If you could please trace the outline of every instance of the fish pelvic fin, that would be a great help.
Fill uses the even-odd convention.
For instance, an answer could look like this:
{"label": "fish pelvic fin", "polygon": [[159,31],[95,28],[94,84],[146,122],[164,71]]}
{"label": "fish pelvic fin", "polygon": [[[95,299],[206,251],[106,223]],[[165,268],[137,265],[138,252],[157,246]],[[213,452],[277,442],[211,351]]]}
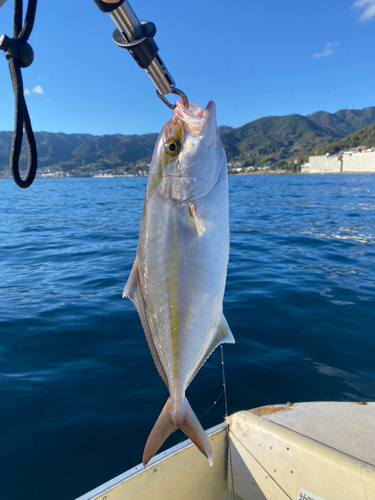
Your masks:
{"label": "fish pelvic fin", "polygon": [[151,353],[153,359],[159,374],[167,386],[168,388],[168,383],[166,374],[162,365],[153,340],[149,326],[146,313],[146,308],[139,282],[138,261],[136,258],[126,285],[123,292],[123,298],[128,298],[133,302],[136,307]]}
{"label": "fish pelvic fin", "polygon": [[213,453],[208,439],[198,419],[192,409],[188,401],[185,396],[183,403],[182,409],[177,411],[173,411],[173,406],[171,398],[168,399],[147,440],[143,455],[143,464],[145,468],[150,459],[154,456],[165,441],[179,427],[207,458],[211,467],[213,464]]}

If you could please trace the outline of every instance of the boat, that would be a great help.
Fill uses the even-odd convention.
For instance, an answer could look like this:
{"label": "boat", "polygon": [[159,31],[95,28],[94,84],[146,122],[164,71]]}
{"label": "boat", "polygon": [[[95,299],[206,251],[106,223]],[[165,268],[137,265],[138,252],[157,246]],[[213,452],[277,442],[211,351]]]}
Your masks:
{"label": "boat", "polygon": [[375,403],[353,402],[309,402],[303,403],[270,405],[235,413],[218,425],[206,431],[212,447],[215,464],[210,468],[208,461],[189,440],[175,446],[159,454],[152,459],[146,469],[139,465],[80,497],[76,500],[300,500],[375,500]]}

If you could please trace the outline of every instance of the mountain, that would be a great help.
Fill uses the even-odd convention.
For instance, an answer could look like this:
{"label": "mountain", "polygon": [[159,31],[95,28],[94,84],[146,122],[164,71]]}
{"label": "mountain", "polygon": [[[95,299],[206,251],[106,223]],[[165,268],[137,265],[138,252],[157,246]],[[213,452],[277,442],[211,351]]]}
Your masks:
{"label": "mountain", "polygon": [[[75,149],[93,138],[91,134],[70,134],[58,133],[36,132],[35,135],[38,151],[38,160],[40,167],[45,164],[50,165],[59,162],[67,161],[73,157],[72,154]],[[8,164],[13,134],[13,132],[0,132],[0,169]],[[25,141],[23,141],[22,152],[20,161],[20,165],[27,165],[27,149]]]}
{"label": "mountain", "polygon": [[[362,110],[340,110],[334,113],[319,111],[306,116],[296,114],[284,116],[270,116],[253,121],[235,129],[225,125],[218,128],[229,162],[236,161],[246,165],[273,165],[273,168],[293,168],[313,152],[334,152],[337,148],[343,149],[357,145],[375,146],[375,140],[375,115],[375,107],[368,107]],[[158,134],[130,135],[110,135],[96,136],[88,134],[73,134],[38,132],[35,135],[37,145],[40,171],[47,168],[70,173],[74,175],[92,175],[96,172],[109,171],[113,173],[131,173],[146,172]],[[0,174],[7,175],[12,138],[12,132],[0,132]],[[20,162],[21,169],[27,165],[27,149],[24,141]]]}
{"label": "mountain", "polygon": [[353,128],[351,124],[335,115],[335,114],[328,113],[323,111],[319,111],[307,116],[309,119],[319,126],[326,132],[331,136],[340,138],[353,132]]}
{"label": "mountain", "polygon": [[332,136],[318,125],[306,117],[295,114],[292,115],[277,117],[278,116],[262,118],[247,124],[232,131],[222,134],[221,138],[229,159],[243,159],[247,157],[255,158],[261,156],[265,156],[274,161],[289,157],[296,154],[303,154]]}
{"label": "mountain", "polygon": [[219,126],[218,129],[219,134],[221,134],[232,131],[233,129],[234,131],[234,127],[227,126],[225,125],[221,125],[223,126]]}
{"label": "mountain", "polygon": [[273,165],[277,168],[289,168],[290,164],[298,163],[309,154],[327,146],[335,140],[342,138],[362,128],[375,123],[375,107],[369,107],[362,110],[340,110],[333,114],[321,111],[306,116],[294,115],[267,117],[259,119],[221,135],[222,141],[227,153],[229,162],[233,160],[243,162],[247,165]]}
{"label": "mountain", "polygon": [[[95,136],[88,134],[73,134],[36,132],[35,136],[38,153],[38,167],[53,167],[67,171],[75,169],[87,170],[88,166],[92,169],[106,168],[109,164],[112,168],[125,166],[140,160],[150,160],[155,143],[158,134],[132,135],[113,135]],[[0,171],[8,167],[13,132],[0,132]],[[27,164],[27,148],[24,140],[21,152],[20,167],[24,168]]]}
{"label": "mountain", "polygon": [[347,109],[338,111],[333,114],[321,111],[306,116],[312,121],[318,125],[329,134],[338,138],[344,137],[356,131],[369,126],[370,125],[375,122],[375,107],[368,107],[362,110],[349,110]]}

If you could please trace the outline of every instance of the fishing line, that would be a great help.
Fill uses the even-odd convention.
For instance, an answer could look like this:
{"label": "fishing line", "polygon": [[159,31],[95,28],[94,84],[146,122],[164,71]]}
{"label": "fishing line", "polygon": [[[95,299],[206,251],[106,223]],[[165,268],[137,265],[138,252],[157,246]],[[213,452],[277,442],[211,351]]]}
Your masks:
{"label": "fishing line", "polygon": [[227,397],[225,374],[224,358],[223,351],[223,345],[221,345],[221,362],[222,368],[223,388],[224,396],[225,412],[226,426],[227,446],[228,460],[227,465],[228,463],[229,481],[229,490],[230,500],[235,500],[234,491],[234,480],[232,463],[232,459],[230,442],[229,429],[229,425],[227,421],[228,414]]}
{"label": "fishing line", "polygon": [[225,417],[228,417],[227,398],[226,384],[225,377],[224,356],[223,358],[223,347],[221,344],[221,361],[222,369],[223,385],[224,391],[223,389],[224,394],[225,406]]}
{"label": "fishing line", "polygon": [[[227,419],[228,415],[227,392],[225,374],[225,370],[223,350],[223,346],[221,344],[221,360],[222,372],[223,386],[223,390],[218,397],[214,402],[206,411],[200,418],[201,421],[206,414],[207,414],[220,399],[224,394],[225,419]],[[228,458],[227,462],[229,471],[229,490],[230,500],[235,500],[234,491],[234,480],[232,462],[232,457],[231,452],[229,430],[229,426],[227,422],[226,425],[227,446]],[[177,444],[179,444],[187,438],[184,435]]]}
{"label": "fishing line", "polygon": [[[200,416],[199,420],[202,420],[207,414],[216,404],[224,394],[225,398],[225,417],[228,417],[227,404],[226,388],[225,377],[224,363],[223,354],[223,348],[221,344],[221,363],[222,367],[223,385],[223,390],[217,398],[209,408]],[[184,440],[186,439],[186,436],[183,436],[179,442],[176,444],[179,444]]]}
{"label": "fishing line", "polygon": [[221,398],[225,391],[223,390],[216,400],[208,409],[199,419],[200,420],[202,420],[205,416],[213,407],[219,400]]}
{"label": "fishing line", "polygon": [[[213,407],[217,403],[224,393],[224,389],[214,402],[206,411],[202,416],[200,416],[199,420],[202,420],[205,416]],[[179,444],[183,441],[186,440],[186,435],[184,435],[177,444]]]}

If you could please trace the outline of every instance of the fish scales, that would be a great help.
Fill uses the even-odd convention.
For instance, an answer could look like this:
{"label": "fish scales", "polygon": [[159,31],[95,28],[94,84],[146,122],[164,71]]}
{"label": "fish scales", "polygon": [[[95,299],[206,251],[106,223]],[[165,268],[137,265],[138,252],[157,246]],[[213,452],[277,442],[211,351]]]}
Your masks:
{"label": "fish scales", "polygon": [[235,342],[222,312],[222,307],[229,251],[229,228],[227,172],[226,157],[217,132],[215,106],[212,100],[204,111],[193,105],[189,112],[178,102],[172,118],[164,127],[157,141],[150,169],[140,230],[136,261],[123,295],[131,298],[137,307],[155,363],[169,390],[170,396],[152,431],[146,444],[143,460],[145,466],[174,429],[181,428],[207,457],[212,465],[212,452],[207,438],[185,396],[185,391],[196,374],[214,348],[222,342]]}

